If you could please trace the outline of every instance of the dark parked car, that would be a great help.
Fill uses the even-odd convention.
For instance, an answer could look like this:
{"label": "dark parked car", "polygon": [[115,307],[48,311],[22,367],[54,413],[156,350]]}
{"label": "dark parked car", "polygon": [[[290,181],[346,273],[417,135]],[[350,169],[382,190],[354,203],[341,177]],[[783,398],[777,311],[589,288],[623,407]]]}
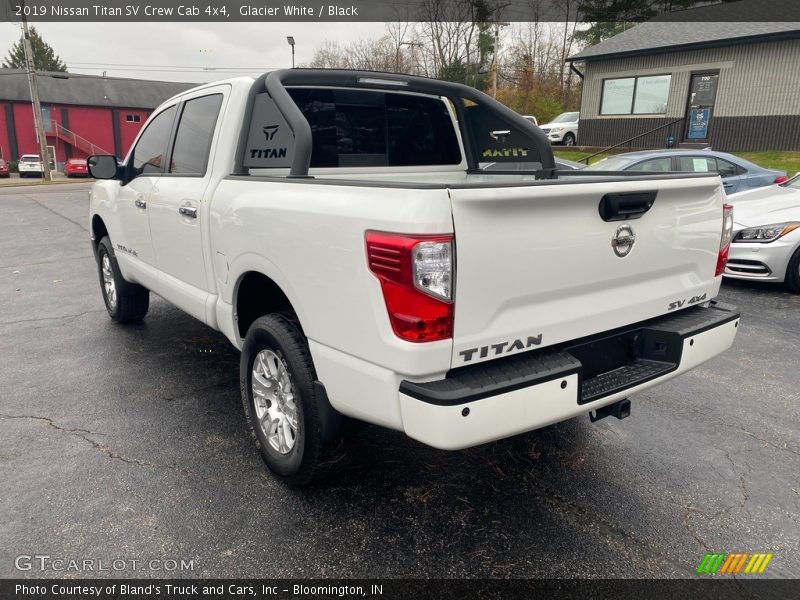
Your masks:
{"label": "dark parked car", "polygon": [[0,178],[6,178],[10,177],[10,167],[8,163],[4,159],[0,158]]}
{"label": "dark parked car", "polygon": [[729,194],[788,181],[787,174],[783,171],[764,168],[731,154],[709,150],[655,150],[626,153],[609,157],[589,166],[590,170],[665,172],[717,172],[722,179],[725,191]]}

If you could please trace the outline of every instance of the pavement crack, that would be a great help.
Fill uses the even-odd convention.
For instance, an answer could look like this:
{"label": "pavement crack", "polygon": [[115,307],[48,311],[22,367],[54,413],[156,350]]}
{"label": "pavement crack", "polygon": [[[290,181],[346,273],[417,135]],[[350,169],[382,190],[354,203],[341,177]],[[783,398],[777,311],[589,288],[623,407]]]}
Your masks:
{"label": "pavement crack", "polygon": [[45,204],[39,201],[33,197],[28,193],[23,193],[22,196],[33,202],[38,205],[42,208],[63,219],[77,226],[81,229],[87,232],[89,231],[88,227],[84,224],[74,220],[54,210]]}
{"label": "pavement crack", "polygon": [[50,418],[36,415],[16,415],[0,414],[0,419],[24,419],[42,422],[59,432],[77,437],[88,443],[95,449],[110,459],[145,468],[156,469],[170,469],[185,472],[189,472],[185,470],[172,465],[163,465],[128,457],[115,452],[106,445],[89,436],[103,435],[103,434],[84,429],[63,427]]}
{"label": "pavement crack", "polygon": [[800,456],[800,452],[797,451],[790,448],[786,445],[781,446],[769,440],[764,439],[759,437],[758,436],[742,427],[737,427],[741,432],[764,444],[765,446],[769,446],[776,449],[791,453],[797,456]]}
{"label": "pavement crack", "polygon": [[52,317],[42,317],[0,322],[0,326],[5,325],[10,325],[22,323],[32,322],[49,321],[63,319],[78,318],[92,313],[105,312],[105,309],[94,309],[71,315],[63,315]]}
{"label": "pavement crack", "polygon": [[689,507],[683,507],[684,509],[683,524],[684,528],[704,549],[709,550],[709,546],[696,530],[691,526],[690,521],[693,512],[701,512]]}
{"label": "pavement crack", "polygon": [[29,263],[0,265],[0,269],[22,268],[27,267],[50,264],[60,264],[66,261],[82,260],[94,257],[91,255],[82,255],[79,256],[49,260]]}

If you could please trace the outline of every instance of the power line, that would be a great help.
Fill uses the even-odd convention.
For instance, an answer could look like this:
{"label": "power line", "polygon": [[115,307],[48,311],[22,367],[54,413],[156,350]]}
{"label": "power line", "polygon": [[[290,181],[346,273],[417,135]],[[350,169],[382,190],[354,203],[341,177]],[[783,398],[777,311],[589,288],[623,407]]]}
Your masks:
{"label": "power line", "polygon": [[209,73],[231,73],[246,74],[252,72],[257,72],[261,73],[267,71],[279,69],[277,68],[256,68],[245,70],[240,70],[213,68],[183,69],[179,68],[173,69],[143,68],[131,68],[105,67],[89,67],[77,66],[76,68],[83,70],[108,71],[127,71],[142,72],[165,73],[196,73],[200,74]]}
{"label": "power line", "polygon": [[70,65],[80,66],[85,65],[95,65],[105,67],[119,67],[164,68],[197,69],[236,70],[268,70],[278,68],[276,67],[265,67],[261,66],[245,67],[208,67],[188,65],[160,65],[146,64],[124,63],[87,62],[82,62],[66,60],[64,62]]}

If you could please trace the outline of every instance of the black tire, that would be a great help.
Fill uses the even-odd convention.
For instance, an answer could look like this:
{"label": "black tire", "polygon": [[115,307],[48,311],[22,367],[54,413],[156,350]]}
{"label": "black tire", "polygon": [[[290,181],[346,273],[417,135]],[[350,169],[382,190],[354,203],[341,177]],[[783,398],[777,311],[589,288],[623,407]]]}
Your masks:
{"label": "black tire", "polygon": [[[271,314],[259,318],[250,326],[243,344],[240,365],[240,389],[248,429],[264,462],[273,473],[289,484],[299,486],[308,484],[321,474],[321,467],[338,441],[338,428],[331,428],[328,411],[332,411],[322,388],[316,382],[316,375],[306,339],[295,324],[282,314]],[[260,353],[266,350],[271,351],[282,363],[289,376],[297,427],[290,450],[281,452],[272,445],[257,416],[253,385],[254,365]],[[263,398],[260,410],[276,401]]]}
{"label": "black tire", "polygon": [[[98,272],[103,299],[110,317],[115,321],[122,324],[140,322],[148,312],[149,304],[149,290],[137,284],[126,281],[120,271],[111,242],[108,236],[104,236],[98,244],[97,258]],[[109,264],[116,294],[116,302],[111,300],[106,289],[104,274],[104,257],[108,257]]]}
{"label": "black tire", "polygon": [[800,248],[797,249],[793,255],[789,262],[787,269],[785,280],[786,284],[790,291],[796,293],[800,293]]}
{"label": "black tire", "polygon": [[561,143],[565,146],[575,146],[576,142],[576,139],[573,133],[566,133],[563,138]]}

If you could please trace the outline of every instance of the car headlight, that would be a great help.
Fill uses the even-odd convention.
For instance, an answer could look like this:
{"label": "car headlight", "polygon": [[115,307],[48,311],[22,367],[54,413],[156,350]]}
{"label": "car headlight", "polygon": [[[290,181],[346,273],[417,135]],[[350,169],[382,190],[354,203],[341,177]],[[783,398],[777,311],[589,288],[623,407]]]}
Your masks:
{"label": "car headlight", "polygon": [[772,242],[782,237],[800,227],[800,222],[785,222],[781,223],[749,228],[740,231],[735,237],[733,242],[750,242],[767,243]]}
{"label": "car headlight", "polygon": [[561,131],[565,128],[561,127],[555,127],[550,130],[551,133],[556,133]]}

